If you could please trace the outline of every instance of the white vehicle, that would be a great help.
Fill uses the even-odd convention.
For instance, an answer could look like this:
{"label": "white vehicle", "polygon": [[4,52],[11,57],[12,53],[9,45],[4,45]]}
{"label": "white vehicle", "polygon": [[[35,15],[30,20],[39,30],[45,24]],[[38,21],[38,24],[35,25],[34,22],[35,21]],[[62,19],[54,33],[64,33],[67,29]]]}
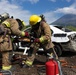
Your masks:
{"label": "white vehicle", "polygon": [[65,28],[61,26],[56,26],[54,27],[58,28],[63,31],[66,32],[67,36],[69,39],[69,41],[65,43],[63,43],[61,44],[64,50],[65,51],[69,51],[76,52],[76,31],[73,31],[69,29]]}
{"label": "white vehicle", "polygon": [[[69,32],[66,32],[60,29],[59,28],[52,25],[50,25],[50,26],[52,33],[52,37],[51,37],[53,44],[54,42],[56,53],[57,51],[57,53],[59,57],[62,53],[62,51],[76,51],[76,46],[75,48],[76,41],[75,40],[76,36],[76,32],[71,32],[73,31]],[[18,45],[18,49],[22,49],[25,50],[23,54],[26,54],[27,49],[28,49],[30,48],[26,46],[28,46],[28,43],[26,43],[22,41],[23,42],[19,42]],[[30,32],[31,28],[32,27],[28,27],[28,28],[23,31],[25,31]],[[41,47],[39,50],[43,50]]]}

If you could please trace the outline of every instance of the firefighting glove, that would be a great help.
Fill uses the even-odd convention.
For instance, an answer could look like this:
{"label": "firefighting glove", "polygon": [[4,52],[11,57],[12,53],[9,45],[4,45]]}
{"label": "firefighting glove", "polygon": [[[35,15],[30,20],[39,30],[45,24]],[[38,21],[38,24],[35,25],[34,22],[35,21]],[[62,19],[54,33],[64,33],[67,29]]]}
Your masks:
{"label": "firefighting glove", "polygon": [[35,38],[34,41],[36,43],[40,43],[40,39],[39,38]]}
{"label": "firefighting glove", "polygon": [[25,32],[25,36],[28,37],[30,36],[28,32]]}

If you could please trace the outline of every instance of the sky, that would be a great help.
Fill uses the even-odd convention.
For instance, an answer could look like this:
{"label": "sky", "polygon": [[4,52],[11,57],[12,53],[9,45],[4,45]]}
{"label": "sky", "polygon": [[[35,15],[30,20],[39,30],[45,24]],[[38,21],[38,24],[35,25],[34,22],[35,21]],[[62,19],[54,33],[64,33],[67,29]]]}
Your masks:
{"label": "sky", "polygon": [[0,14],[4,13],[5,12],[9,13],[9,15],[14,17],[15,19],[18,18],[25,21],[26,25],[30,24],[29,23],[29,19],[31,15],[39,15],[43,14],[44,15],[47,22],[49,24],[55,21],[61,17],[66,14],[76,14],[76,0],[0,0]]}

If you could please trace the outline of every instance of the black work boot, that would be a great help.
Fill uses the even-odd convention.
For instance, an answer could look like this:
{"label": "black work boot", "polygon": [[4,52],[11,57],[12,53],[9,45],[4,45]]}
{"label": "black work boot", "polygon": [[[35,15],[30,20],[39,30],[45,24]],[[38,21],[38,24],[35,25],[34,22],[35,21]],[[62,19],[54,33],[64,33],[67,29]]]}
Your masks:
{"label": "black work boot", "polygon": [[26,63],[25,65],[25,61],[23,61],[20,63],[20,67],[23,68],[29,68],[29,67]]}
{"label": "black work boot", "polygon": [[24,62],[26,61],[22,61],[22,63],[20,65],[21,68],[30,68],[34,66],[32,65],[28,65]]}
{"label": "black work boot", "polygon": [[14,72],[16,69],[15,65],[13,65],[9,70],[12,72]]}
{"label": "black work boot", "polygon": [[0,71],[1,74],[2,72],[2,75],[12,75],[16,69],[16,67],[11,65],[10,64],[11,67],[9,69],[7,68],[8,69],[4,68],[6,69],[2,68]]}
{"label": "black work boot", "polygon": [[0,73],[2,75],[12,75],[12,72],[9,70],[1,70]]}

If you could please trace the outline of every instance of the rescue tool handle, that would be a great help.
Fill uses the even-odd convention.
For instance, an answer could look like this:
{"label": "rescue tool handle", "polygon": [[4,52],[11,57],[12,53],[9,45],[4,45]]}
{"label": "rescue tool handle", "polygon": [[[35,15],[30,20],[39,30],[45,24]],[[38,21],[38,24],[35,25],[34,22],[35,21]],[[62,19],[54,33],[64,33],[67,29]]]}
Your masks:
{"label": "rescue tool handle", "polygon": [[56,57],[56,60],[58,64],[59,70],[59,75],[64,75],[62,73],[61,64],[55,51],[53,47],[53,51]]}

